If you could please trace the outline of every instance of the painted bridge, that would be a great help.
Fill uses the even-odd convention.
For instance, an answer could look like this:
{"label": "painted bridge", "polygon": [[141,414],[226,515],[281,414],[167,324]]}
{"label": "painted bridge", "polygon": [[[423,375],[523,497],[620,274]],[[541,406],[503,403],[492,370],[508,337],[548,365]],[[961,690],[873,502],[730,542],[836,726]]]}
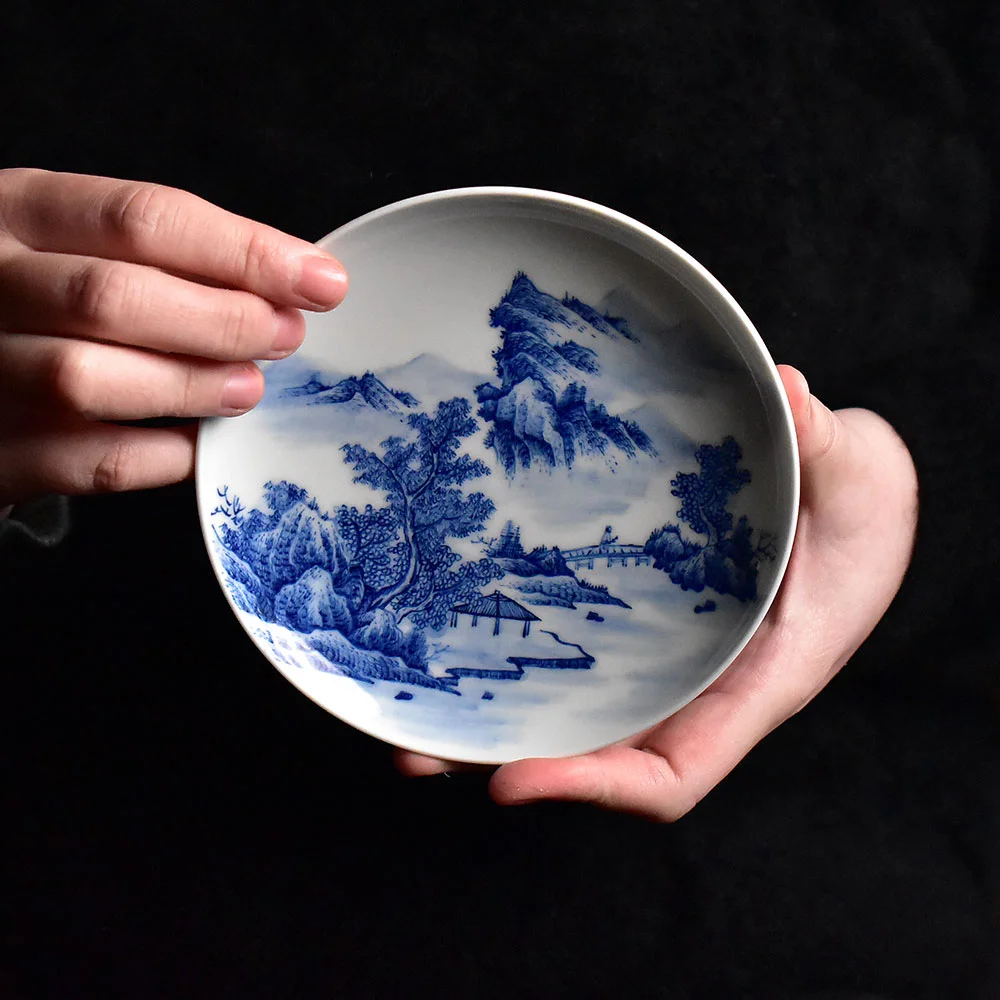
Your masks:
{"label": "painted bridge", "polygon": [[651,564],[651,556],[646,553],[641,545],[626,544],[615,541],[596,545],[566,550],[562,550],[563,557],[568,564],[580,565],[585,563],[588,569],[593,569],[596,560],[605,560],[608,567],[615,565],[627,566],[630,560],[634,560],[634,565]]}

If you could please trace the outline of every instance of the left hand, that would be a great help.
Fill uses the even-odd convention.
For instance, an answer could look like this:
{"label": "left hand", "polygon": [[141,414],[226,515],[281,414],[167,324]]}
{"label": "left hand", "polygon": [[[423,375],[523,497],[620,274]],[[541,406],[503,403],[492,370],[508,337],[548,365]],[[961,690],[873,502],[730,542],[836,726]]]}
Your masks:
{"label": "left hand", "polygon": [[134,426],[149,419],[240,415],[256,405],[263,391],[263,376],[255,361],[287,357],[301,344],[306,327],[300,310],[327,311],[344,299],[348,281],[340,263],[312,244],[230,213],[187,192],[153,184],[30,169],[0,169],[0,510],[46,493],[75,494],[156,487],[183,480],[193,474],[197,425]]}
{"label": "left hand", "polygon": [[[761,739],[811,701],[843,666],[875,627],[899,588],[910,559],[916,526],[917,480],[910,453],[891,427],[873,412],[857,409],[832,412],[810,394],[804,377],[792,367],[778,367],[793,412],[801,467],[801,505],[792,555],[779,593],[760,628],[733,664],[706,691],[671,717],[626,741],[575,758],[519,760],[497,768],[490,781],[490,794],[500,804],[522,804],[546,799],[581,801],[662,821],[678,820],[715,787]],[[428,775],[468,768],[398,750],[397,766],[406,775]]]}

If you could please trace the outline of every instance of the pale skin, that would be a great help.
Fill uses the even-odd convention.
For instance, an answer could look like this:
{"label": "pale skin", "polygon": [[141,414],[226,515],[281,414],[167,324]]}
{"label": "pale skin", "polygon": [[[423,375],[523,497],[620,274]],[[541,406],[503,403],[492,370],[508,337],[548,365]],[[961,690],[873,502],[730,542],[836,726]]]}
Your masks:
{"label": "pale skin", "polygon": [[231,214],[188,193],[156,185],[25,169],[0,170],[0,508],[45,492],[76,494],[149,488],[183,480],[192,474],[196,428],[121,427],[109,422],[159,417],[237,416],[255,406],[263,392],[263,378],[254,361],[284,357],[299,347],[305,333],[301,309],[328,310],[346,295],[347,281],[342,265],[310,243]]}
{"label": "pale skin", "polygon": [[[264,382],[255,361],[288,356],[305,336],[301,311],[334,309],[347,292],[347,278],[339,262],[313,245],[218,208],[188,193],[150,184],[31,170],[0,170],[0,509],[44,492],[75,494],[140,489],[183,481],[193,472],[195,428],[122,427],[113,422],[156,417],[234,416],[259,402]],[[793,552],[780,593],[758,632],[734,663],[708,690],[679,712],[629,741],[575,758],[518,760],[493,771],[489,792],[502,805],[551,799],[582,801],[663,821],[677,820],[712,790],[762,738],[808,703],[846,663],[879,621],[900,586],[910,558],[916,527],[918,480],[905,444],[885,421],[866,409],[831,411],[810,393],[804,376],[792,367],[778,366],[795,421],[802,479],[800,514]],[[456,771],[463,766],[399,751],[396,765],[408,776]]]}

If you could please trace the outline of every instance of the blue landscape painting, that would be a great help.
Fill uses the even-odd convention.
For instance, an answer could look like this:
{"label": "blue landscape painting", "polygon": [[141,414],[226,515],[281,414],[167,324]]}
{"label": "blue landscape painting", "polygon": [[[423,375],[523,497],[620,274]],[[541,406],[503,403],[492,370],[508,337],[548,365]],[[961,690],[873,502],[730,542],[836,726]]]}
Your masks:
{"label": "blue landscape painting", "polygon": [[328,384],[321,378],[321,373],[315,371],[305,384],[289,387],[284,390],[284,396],[300,399],[309,405],[330,405],[352,403],[369,407],[374,410],[398,414],[418,406],[420,401],[405,391],[391,389],[385,385],[371,372],[366,372],[360,377],[350,376]]}
{"label": "blue landscape painting", "polygon": [[511,495],[490,485],[512,482],[534,470],[567,477],[567,490],[587,481],[573,479],[581,462],[591,462],[611,476],[620,462],[659,461],[657,444],[632,414],[611,412],[601,394],[602,344],[614,342],[623,351],[636,350],[641,340],[624,318],[609,316],[571,296],[554,297],[519,272],[497,305],[484,311],[484,328],[498,331],[493,378],[469,384],[467,393],[436,398],[430,379],[417,394],[397,385],[401,374],[369,371],[358,375],[310,372],[277,391],[275,406],[351,414],[336,457],[367,501],[325,508],[306,488],[285,480],[264,484],[261,501],[250,508],[223,483],[212,517],[219,558],[233,603],[260,622],[294,634],[322,669],[369,685],[388,685],[394,702],[410,703],[421,689],[491,702],[504,690],[502,682],[521,680],[531,672],[599,671],[598,636],[641,634],[634,598],[657,581],[682,591],[711,591],[716,596],[688,609],[701,616],[725,600],[742,604],[756,600],[758,567],[775,556],[772,540],[731,509],[734,498],[752,481],[734,437],[694,447],[684,467],[674,469],[670,493],[680,503],[634,537],[620,538],[610,514],[603,532],[561,547],[545,537],[523,537],[517,509],[498,509],[497,497]]}
{"label": "blue landscape painting", "polygon": [[[768,533],[755,532],[745,515],[733,526],[733,513],[728,509],[729,499],[751,481],[750,471],[739,466],[742,456],[741,448],[731,436],[718,445],[704,444],[694,453],[699,472],[679,472],[671,482],[673,496],[681,499],[681,507],[676,513],[677,521],[652,531],[643,549],[653,558],[653,566],[669,574],[672,581],[686,590],[700,592],[707,587],[722,595],[729,594],[741,601],[756,600],[758,567],[762,559],[773,560],[775,556],[773,537]],[[682,533],[681,524],[685,524],[693,534],[705,538],[692,541]]]}
{"label": "blue landscape painting", "polygon": [[486,444],[493,449],[504,472],[512,478],[519,467],[528,468],[534,464],[571,467],[579,454],[604,454],[615,448],[628,459],[639,450],[656,455],[652,441],[637,423],[609,413],[604,404],[591,394],[587,380],[601,372],[599,349],[579,343],[572,335],[594,330],[610,338],[637,339],[623,319],[602,315],[576,298],[566,297],[560,300],[539,290],[525,273],[518,273],[500,303],[489,312],[489,325],[500,330],[500,342],[493,354],[499,383],[488,382],[475,387],[480,416],[487,424]]}

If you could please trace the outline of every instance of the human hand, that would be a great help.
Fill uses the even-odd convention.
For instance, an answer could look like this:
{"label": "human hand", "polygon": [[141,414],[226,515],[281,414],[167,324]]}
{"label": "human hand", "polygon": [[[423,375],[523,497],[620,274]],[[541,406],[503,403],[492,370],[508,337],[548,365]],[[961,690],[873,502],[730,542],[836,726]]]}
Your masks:
{"label": "human hand", "polygon": [[0,170],[0,507],[46,492],[82,493],[145,488],[183,480],[193,469],[195,427],[135,427],[112,423],[158,417],[193,417],[242,414],[259,402],[264,377],[253,361],[284,357],[299,347],[305,332],[300,309],[329,310],[343,299],[348,284],[341,264],[314,245],[229,213],[187,193],[156,185],[26,169]]}
{"label": "human hand", "polygon": [[[910,453],[891,427],[873,412],[857,409],[832,412],[810,394],[804,377],[792,367],[778,367],[794,416],[801,470],[801,504],[792,554],[780,591],[760,628],[732,665],[707,690],[676,714],[625,742],[572,758],[519,760],[499,767],[490,779],[490,794],[500,804],[521,804],[546,799],[582,801],[663,821],[677,820],[714,788],[762,738],[806,705],[845,664],[879,621],[899,588],[910,559],[916,526],[917,480]],[[405,775],[425,775],[464,769],[458,765],[398,750],[397,765]]]}

